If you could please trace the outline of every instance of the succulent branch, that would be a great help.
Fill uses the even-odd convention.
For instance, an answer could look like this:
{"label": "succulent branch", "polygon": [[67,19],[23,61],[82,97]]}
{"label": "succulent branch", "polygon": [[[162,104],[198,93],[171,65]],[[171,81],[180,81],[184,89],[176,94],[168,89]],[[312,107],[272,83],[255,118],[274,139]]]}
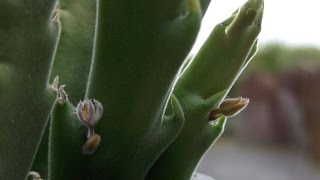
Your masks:
{"label": "succulent branch", "polygon": [[[194,58],[192,62],[180,77],[174,89],[174,93],[179,100],[184,111],[185,121],[184,127],[174,142],[162,155],[149,172],[148,178],[153,179],[166,179],[170,178],[177,179],[189,179],[202,156],[213,143],[221,134],[226,121],[225,116],[230,116],[230,109],[223,108],[223,113],[217,121],[217,123],[211,123],[210,112],[220,106],[225,106],[225,103],[221,104],[225,97],[243,69],[244,65],[251,57],[256,49],[256,40],[260,30],[263,7],[263,1],[259,0],[250,0],[245,4],[233,15],[228,19],[215,27],[209,37]],[[179,156],[173,158],[175,154],[179,154]],[[238,31],[232,31],[235,27]],[[247,101],[243,101],[246,107]]]}

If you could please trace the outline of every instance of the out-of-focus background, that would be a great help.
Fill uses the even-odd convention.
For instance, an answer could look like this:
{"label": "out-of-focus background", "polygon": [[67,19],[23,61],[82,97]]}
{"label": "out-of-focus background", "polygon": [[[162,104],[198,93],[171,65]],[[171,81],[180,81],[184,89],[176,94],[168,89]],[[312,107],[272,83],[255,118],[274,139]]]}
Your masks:
{"label": "out-of-focus background", "polygon": [[[253,59],[232,90],[229,96],[234,97],[242,96],[250,98],[250,103],[246,110],[239,115],[228,120],[227,126],[224,134],[208,152],[198,167],[198,172],[212,176],[217,180],[320,180],[320,35],[320,23],[317,15],[320,4],[317,0],[265,0],[265,12],[262,31],[260,37],[259,52]],[[206,15],[198,42],[194,48],[195,52],[214,26],[230,15],[236,8],[245,2],[245,0],[213,0]]]}

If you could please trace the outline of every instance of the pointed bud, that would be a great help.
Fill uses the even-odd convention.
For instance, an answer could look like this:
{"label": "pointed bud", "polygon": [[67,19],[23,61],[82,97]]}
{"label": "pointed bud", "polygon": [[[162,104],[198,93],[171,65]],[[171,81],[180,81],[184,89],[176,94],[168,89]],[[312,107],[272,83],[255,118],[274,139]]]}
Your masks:
{"label": "pointed bud", "polygon": [[245,109],[249,102],[249,100],[248,98],[244,98],[240,97],[238,98],[230,98],[226,99],[222,102],[220,106],[221,114],[223,114],[225,116],[230,117],[234,116],[240,112],[244,109]]}
{"label": "pointed bud", "polygon": [[96,151],[100,144],[101,140],[101,139],[100,135],[96,134],[94,134],[94,135],[87,139],[86,143],[83,145],[82,149],[82,153],[86,155],[90,155],[94,153]]}

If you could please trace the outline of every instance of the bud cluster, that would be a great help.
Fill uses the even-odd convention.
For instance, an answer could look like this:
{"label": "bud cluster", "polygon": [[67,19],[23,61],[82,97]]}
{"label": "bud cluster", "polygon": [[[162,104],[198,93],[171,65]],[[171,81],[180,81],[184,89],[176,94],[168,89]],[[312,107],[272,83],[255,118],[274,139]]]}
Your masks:
{"label": "bud cluster", "polygon": [[102,116],[103,112],[103,108],[102,104],[98,101],[94,99],[92,100],[86,97],[84,100],[79,102],[76,109],[77,116],[81,123],[87,127],[88,128],[87,139],[86,143],[83,147],[83,153],[87,155],[94,153],[99,146],[101,139],[100,135],[96,134],[95,133],[94,126],[98,123]]}

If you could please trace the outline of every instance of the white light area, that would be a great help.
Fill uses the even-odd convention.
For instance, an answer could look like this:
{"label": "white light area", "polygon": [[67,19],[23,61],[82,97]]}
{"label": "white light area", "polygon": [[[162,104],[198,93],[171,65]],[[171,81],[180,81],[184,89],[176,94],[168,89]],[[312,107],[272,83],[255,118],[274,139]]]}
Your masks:
{"label": "white light area", "polygon": [[[270,42],[280,42],[285,44],[294,46],[303,45],[316,46],[320,47],[320,1],[316,0],[265,0],[264,4],[265,8],[262,26],[262,30],[259,36],[260,44],[264,44]],[[192,52],[196,52],[208,36],[215,25],[221,22],[227,18],[239,7],[247,1],[245,0],[212,0],[207,12],[203,20],[202,26],[197,40]]]}

